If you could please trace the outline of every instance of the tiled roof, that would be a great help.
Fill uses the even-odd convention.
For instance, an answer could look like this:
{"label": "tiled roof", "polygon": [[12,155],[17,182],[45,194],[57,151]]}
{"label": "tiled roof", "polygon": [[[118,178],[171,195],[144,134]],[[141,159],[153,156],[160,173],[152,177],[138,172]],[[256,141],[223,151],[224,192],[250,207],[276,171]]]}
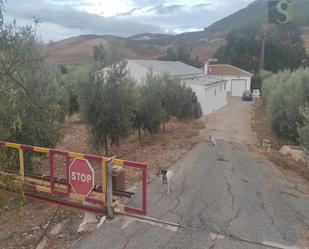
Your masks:
{"label": "tiled roof", "polygon": [[223,75],[240,76],[252,76],[252,74],[251,73],[236,67],[228,64],[219,64],[215,65],[208,65],[208,75],[220,75],[225,76]]}

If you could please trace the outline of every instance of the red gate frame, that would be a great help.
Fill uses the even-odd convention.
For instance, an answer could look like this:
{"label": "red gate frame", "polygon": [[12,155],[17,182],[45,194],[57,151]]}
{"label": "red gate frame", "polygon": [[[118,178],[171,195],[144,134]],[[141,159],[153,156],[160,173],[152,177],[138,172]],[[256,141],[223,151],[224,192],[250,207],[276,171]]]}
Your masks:
{"label": "red gate frame", "polygon": [[136,168],[140,170],[142,170],[142,206],[141,208],[137,208],[128,206],[125,206],[125,211],[134,213],[142,215],[146,215],[147,211],[147,165],[142,163],[138,163],[124,160],[123,162],[123,166],[134,168]]}
{"label": "red gate frame", "polygon": [[[25,175],[23,151],[31,151],[46,154],[48,154],[50,163],[50,190],[47,188],[43,191],[51,194],[55,194],[66,197],[73,200],[77,200],[85,202],[89,202],[102,205],[105,209],[103,210],[89,206],[77,204],[72,202],[47,197],[26,192],[25,195],[29,197],[59,204],[71,207],[104,214],[105,213],[106,191],[106,163],[110,158],[95,155],[71,152],[63,150],[45,148],[1,141],[0,142],[0,147],[4,147],[12,149],[17,149],[19,152],[19,157],[20,169],[19,173],[20,181],[26,186],[35,189],[39,191],[43,189],[42,187],[38,188],[35,184],[30,184],[25,182]],[[70,158],[79,158],[102,163],[102,188],[103,200],[101,199],[90,197],[82,197],[74,195],[71,191],[71,187],[68,180],[67,185],[65,192],[55,188],[55,184],[59,183],[55,177],[55,155],[66,156],[66,175],[68,179],[69,173]],[[147,211],[147,164],[118,159],[112,159],[113,165],[135,168],[142,171],[142,208],[131,207],[124,204],[124,211],[134,213],[141,215],[146,215]],[[7,191],[11,191],[8,188]]]}

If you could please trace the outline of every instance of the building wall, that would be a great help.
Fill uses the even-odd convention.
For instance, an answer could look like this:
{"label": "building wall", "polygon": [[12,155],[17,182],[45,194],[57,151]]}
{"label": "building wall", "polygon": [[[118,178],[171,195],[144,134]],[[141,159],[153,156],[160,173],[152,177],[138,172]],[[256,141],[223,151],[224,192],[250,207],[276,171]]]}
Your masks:
{"label": "building wall", "polygon": [[[233,79],[237,79],[246,80],[247,84],[246,85],[246,89],[243,89],[243,91],[246,90],[250,90],[251,88],[251,77],[247,76],[228,76],[216,75],[212,75],[213,77],[220,78],[227,81],[227,91],[230,92],[231,92],[232,88],[231,84]],[[239,95],[231,95],[234,96],[241,96]]]}
{"label": "building wall", "polygon": [[[228,84],[224,80],[220,83],[215,84],[211,86],[205,86],[205,81],[203,84],[203,78],[194,77],[190,78],[182,79],[182,81],[187,87],[191,87],[194,92],[195,92],[202,109],[204,116],[227,104],[227,90]],[[138,84],[141,84],[147,75],[150,71],[146,68],[140,65],[129,60],[127,66],[128,71],[131,77],[136,80]],[[153,71],[156,76],[160,74],[157,72]]]}
{"label": "building wall", "polygon": [[227,86],[225,81],[209,86],[208,87],[200,84],[200,80],[198,84],[196,79],[194,80],[185,80],[184,82],[188,88],[190,86],[195,93],[201,106],[203,113],[204,116],[222,107],[227,104],[227,93],[226,88]]}
{"label": "building wall", "polygon": [[206,114],[210,113],[226,105],[227,103],[227,92],[224,85],[226,85],[225,84],[224,80],[222,83],[214,85],[206,89],[206,97],[208,104],[207,108],[207,112]]}

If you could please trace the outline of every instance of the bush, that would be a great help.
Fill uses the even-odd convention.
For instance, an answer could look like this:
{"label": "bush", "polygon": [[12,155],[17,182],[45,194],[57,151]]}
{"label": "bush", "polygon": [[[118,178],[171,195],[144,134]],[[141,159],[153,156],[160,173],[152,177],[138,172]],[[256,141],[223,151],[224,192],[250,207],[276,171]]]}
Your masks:
{"label": "bush", "polygon": [[179,119],[191,119],[198,118],[202,115],[201,108],[194,93],[193,93],[191,88],[188,88],[177,79],[172,78],[167,75],[161,76],[157,76],[151,73],[149,73],[144,81],[139,88],[139,108],[136,112],[135,128],[136,126],[139,130],[139,137],[141,137],[140,129],[144,129],[150,133],[157,133],[160,129],[161,124],[163,124],[163,133],[165,129],[165,123],[168,122],[171,117],[175,117]]}
{"label": "bush", "polygon": [[130,133],[134,120],[134,111],[136,108],[136,91],[134,83],[128,77],[125,68],[126,67],[125,63],[120,63],[111,66],[111,67],[105,70],[89,72],[88,76],[89,78],[82,86],[80,100],[82,118],[90,127],[93,143],[98,147],[104,144],[106,157],[108,155],[108,147],[109,143],[118,145],[119,141]]}
{"label": "bush", "polygon": [[[47,147],[51,147],[55,145],[59,137],[55,124],[63,119],[62,111],[62,107],[58,100],[58,88],[55,79],[54,69],[44,60],[45,56],[42,48],[42,44],[36,35],[37,27],[28,26],[19,28],[15,22],[11,24],[4,24],[1,11],[2,7],[0,0],[0,93],[0,130],[1,139],[5,139],[9,141]],[[27,162],[26,167],[30,167]]]}
{"label": "bush", "polygon": [[136,117],[136,122],[138,129],[143,129],[151,134],[159,132],[160,126],[164,121],[165,117],[165,111],[163,107],[163,98],[164,90],[162,78],[160,76],[156,76],[151,73],[149,73],[145,79],[143,83],[139,88],[139,106]]}
{"label": "bush", "polygon": [[266,105],[266,112],[271,128],[279,135],[286,137],[295,141],[299,141],[300,136],[306,137],[306,114],[303,110],[308,105],[309,95],[309,69],[302,69],[292,72],[286,71],[266,77],[263,81],[262,87],[263,99]]}
{"label": "bush", "polygon": [[303,108],[302,112],[304,119],[303,126],[298,128],[298,131],[300,139],[300,144],[309,150],[309,109],[308,107],[304,109]]}

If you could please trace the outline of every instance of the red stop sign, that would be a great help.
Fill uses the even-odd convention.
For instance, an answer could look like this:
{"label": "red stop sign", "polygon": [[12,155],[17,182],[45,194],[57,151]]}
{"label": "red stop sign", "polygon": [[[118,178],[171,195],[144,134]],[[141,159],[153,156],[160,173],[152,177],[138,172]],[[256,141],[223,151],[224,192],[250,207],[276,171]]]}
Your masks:
{"label": "red stop sign", "polygon": [[87,160],[83,159],[74,159],[72,163],[69,166],[69,181],[75,193],[81,195],[88,196],[91,192],[94,187],[94,171],[90,164]]}

